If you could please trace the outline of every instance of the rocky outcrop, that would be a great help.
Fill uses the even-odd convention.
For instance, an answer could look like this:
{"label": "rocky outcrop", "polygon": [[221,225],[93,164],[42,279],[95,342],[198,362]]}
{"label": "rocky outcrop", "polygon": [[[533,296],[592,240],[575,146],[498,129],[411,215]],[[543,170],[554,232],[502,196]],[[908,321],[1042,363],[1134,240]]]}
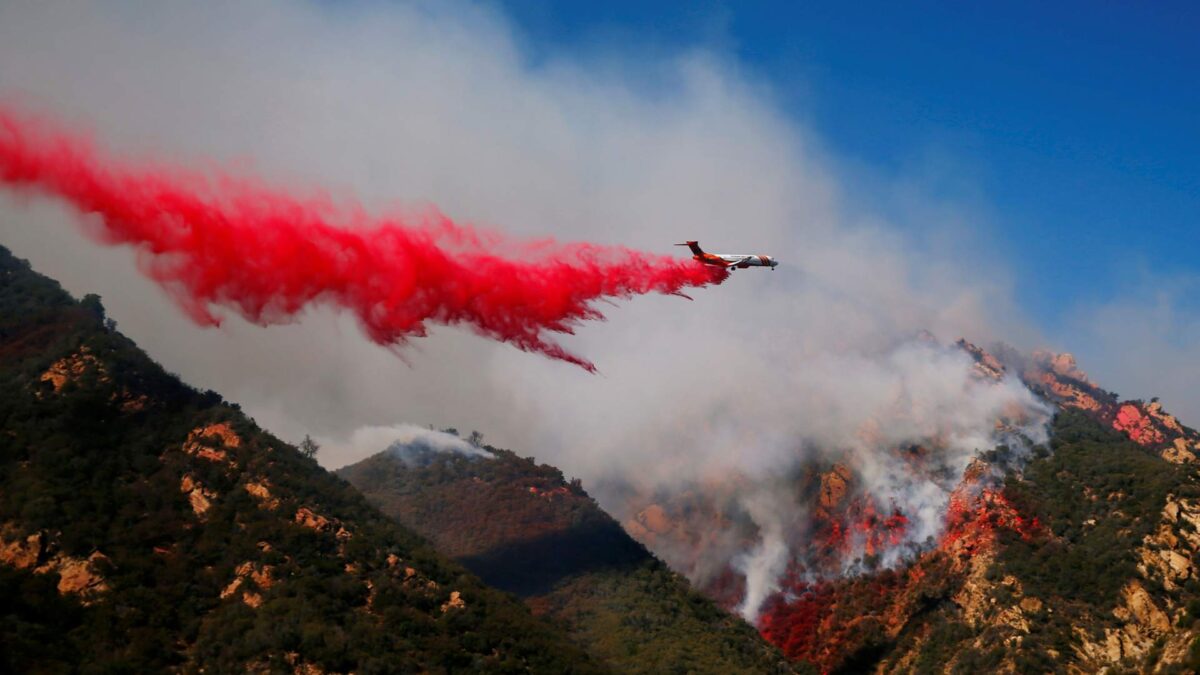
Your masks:
{"label": "rocky outcrop", "polygon": [[187,498],[195,514],[201,519],[205,518],[217,494],[206,488],[191,474],[186,474],[181,479],[180,490]]}
{"label": "rocky outcrop", "polygon": [[[69,383],[76,382],[90,372],[94,372],[99,383],[108,384],[113,381],[105,364],[88,345],[82,345],[76,352],[55,362],[39,376],[38,381],[43,387],[34,391],[39,400],[43,398],[49,393],[62,394],[64,389]],[[150,404],[150,398],[144,394],[132,392],[128,387],[121,386],[110,392],[110,400],[118,405],[121,412],[128,414],[143,412]]]}
{"label": "rocky outcrop", "polygon": [[[517,600],[492,590],[365,502],[360,494],[266,432],[216,392],[193,389],[162,368],[105,319],[97,298],[77,303],[58,284],[35,273],[0,246],[0,452],[0,616],[0,672],[246,672],[440,672],[457,663],[459,669],[531,672],[597,672],[603,670],[558,630],[531,616]],[[441,588],[411,587],[383,569],[388,552],[403,556]],[[301,504],[336,526],[317,534],[292,520]],[[361,578],[375,582],[374,616],[364,614]],[[468,607],[439,612],[453,588]],[[355,534],[342,557],[335,556],[339,531]],[[345,567],[357,570],[355,580],[342,573]]]}
{"label": "rocky outcrop", "polygon": [[[452,610],[463,609],[467,606],[461,592],[455,589],[446,596],[440,584],[423,574],[400,557],[394,554],[388,554],[386,561],[386,571],[389,576],[400,581],[404,588],[418,592],[431,602],[436,603],[440,601],[440,610],[443,615]],[[367,597],[363,610],[372,614],[377,592],[376,583],[369,578],[362,578],[362,582],[367,590]],[[352,576],[361,576],[362,569],[348,567],[345,572]]]}
{"label": "rocky outcrop", "polygon": [[38,378],[40,382],[49,383],[54,393],[61,393],[67,383],[78,379],[90,370],[98,371],[103,378],[104,374],[103,364],[92,353],[90,348],[86,345],[81,347],[76,353],[55,362]]}
{"label": "rocky outcrop", "polygon": [[[1102,638],[1097,640],[1081,628],[1075,632],[1079,640],[1078,655],[1094,669],[1118,667],[1142,663],[1141,669],[1158,671],[1186,660],[1195,632],[1174,624],[1183,611],[1172,597],[1187,583],[1197,579],[1196,555],[1200,548],[1200,504],[1171,496],[1167,500],[1158,529],[1144,539],[1144,545],[1139,549],[1137,570],[1142,579],[1132,579],[1122,588],[1120,604],[1111,612],[1118,625],[1104,629]],[[1147,583],[1161,587],[1166,593],[1153,594],[1147,588]],[[1159,652],[1153,663],[1146,662],[1156,647]]]}
{"label": "rocky outcrop", "polygon": [[1166,613],[1159,608],[1142,584],[1135,580],[1130,582],[1122,589],[1122,598],[1124,602],[1114,610],[1114,614],[1118,619],[1135,624],[1149,632],[1160,634],[1170,629],[1171,623]]}
{"label": "rocky outcrop", "polygon": [[1162,405],[1159,401],[1153,401],[1145,406],[1145,410],[1146,414],[1157,422],[1159,426],[1170,433],[1184,435],[1187,431],[1180,422],[1174,416],[1167,413],[1163,410]]}
{"label": "rocky outcrop", "polygon": [[1026,383],[1040,391],[1060,407],[1084,411],[1103,424],[1123,433],[1133,441],[1173,463],[1195,463],[1200,452],[1200,434],[1186,427],[1164,410],[1160,402],[1119,401],[1116,396],[1098,387],[1078,368],[1073,355],[1039,351],[1034,353],[1022,376]]}
{"label": "rocky outcrop", "polygon": [[247,493],[256,499],[260,507],[267,510],[276,510],[280,505],[280,500],[272,495],[270,488],[270,483],[264,477],[260,479],[249,481],[243,486]]}
{"label": "rocky outcrop", "polygon": [[1111,421],[1111,426],[1127,435],[1131,440],[1148,449],[1156,452],[1163,458],[1176,464],[1195,463],[1197,455],[1200,451],[1200,434],[1183,426],[1175,417],[1165,412],[1158,401],[1153,401],[1148,404],[1144,404],[1138,401],[1124,402],[1118,407]]}
{"label": "rocky outcrop", "polygon": [[1007,372],[1006,368],[994,355],[964,339],[956,341],[956,346],[965,351],[975,360],[974,369],[977,376],[985,379],[997,381],[1003,379]]}
{"label": "rocky outcrop", "polygon": [[99,568],[108,561],[107,557],[97,551],[89,555],[86,559],[76,558],[58,554],[44,565],[37,568],[35,572],[43,573],[56,570],[60,576],[58,587],[59,593],[73,593],[86,596],[107,591],[108,587]]}
{"label": "rocky outcrop", "polygon": [[302,526],[318,532],[324,532],[330,529],[332,524],[331,520],[314,512],[313,510],[307,507],[302,507],[295,512],[294,521]]}
{"label": "rocky outcrop", "polygon": [[1146,545],[1139,550],[1138,570],[1143,577],[1159,579],[1167,591],[1174,591],[1190,580],[1197,578],[1197,571],[1191,557],[1183,552],[1180,539],[1171,527],[1165,524],[1154,534],[1146,537]]}
{"label": "rocky outcrop", "polygon": [[301,507],[297,511],[293,519],[295,523],[312,530],[322,533],[332,532],[339,544],[339,554],[344,553],[344,544],[353,537],[352,533],[342,525],[340,520],[327,518],[306,507]]}
{"label": "rocky outcrop", "polygon": [[1082,371],[1078,369],[1075,357],[1069,353],[1034,352],[1034,359],[1044,363],[1056,374],[1085,383],[1092,384],[1087,375]]}
{"label": "rocky outcrop", "polygon": [[233,596],[241,590],[241,599],[246,605],[256,609],[261,606],[263,599],[262,593],[272,588],[275,583],[273,576],[273,566],[247,561],[238,566],[235,570],[235,575],[233,579],[220,593],[220,598],[225,599]]}
{"label": "rocky outcrop", "polygon": [[1165,412],[1159,401],[1153,401],[1145,406],[1144,411],[1147,418],[1151,420],[1163,436],[1171,440],[1161,451],[1160,456],[1169,461],[1179,464],[1195,463],[1200,452],[1200,434],[1184,426],[1172,415]]}
{"label": "rocky outcrop", "polygon": [[59,578],[57,588],[60,594],[70,594],[78,596],[83,604],[91,604],[100,595],[109,590],[102,571],[109,562],[107,557],[97,550],[85,558],[71,556],[57,550],[57,544],[53,538],[42,532],[21,536],[14,525],[0,526],[0,562],[38,574],[57,574]]}
{"label": "rocky outcrop", "polygon": [[1128,583],[1122,591],[1122,603],[1113,610],[1113,614],[1121,623],[1117,627],[1104,629],[1102,641],[1093,640],[1088,632],[1080,628],[1075,632],[1080,641],[1076,652],[1085,662],[1098,669],[1119,667],[1122,663],[1136,662],[1145,658],[1158,639],[1165,637],[1171,626],[1168,616],[1157,605],[1141,583],[1135,580]]}
{"label": "rocky outcrop", "polygon": [[1113,428],[1126,434],[1135,442],[1141,445],[1148,446],[1160,444],[1164,441],[1164,435],[1155,425],[1153,420],[1149,416],[1144,414],[1142,409],[1138,405],[1127,403],[1119,406],[1112,423]]}
{"label": "rocky outcrop", "polygon": [[41,532],[22,537],[11,532],[0,533],[0,561],[20,569],[28,569],[36,566],[44,550],[44,538]]}
{"label": "rocky outcrop", "polygon": [[145,411],[150,404],[150,398],[143,394],[133,395],[125,391],[121,397],[120,410],[125,413],[130,414]]}
{"label": "rocky outcrop", "polygon": [[185,453],[197,457],[222,464],[226,464],[233,468],[237,466],[229,457],[227,450],[238,448],[241,444],[241,440],[228,423],[222,422],[193,429],[189,434],[182,448]]}
{"label": "rocky outcrop", "polygon": [[1035,351],[1022,376],[1026,383],[1043,391],[1047,396],[1060,405],[1094,413],[1103,413],[1115,404],[1115,397],[1096,386],[1083,371],[1079,370],[1074,357],[1068,353],[1059,354],[1043,351]]}
{"label": "rocky outcrop", "polygon": [[1195,463],[1197,459],[1196,453],[1200,451],[1200,442],[1196,441],[1190,441],[1184,438],[1177,438],[1172,441],[1172,444],[1162,451],[1161,456],[1168,461],[1178,464]]}
{"label": "rocky outcrop", "polygon": [[1177,590],[1189,581],[1200,579],[1196,561],[1200,550],[1200,504],[1194,500],[1177,498],[1173,495],[1168,498],[1162,513],[1162,519],[1156,531],[1144,538],[1144,545],[1138,550],[1139,560],[1138,570],[1142,577],[1163,586],[1167,591]]}
{"label": "rocky outcrop", "polygon": [[440,606],[443,614],[451,610],[463,609],[467,606],[459,591],[456,590],[451,592],[448,600]]}
{"label": "rocky outcrop", "polygon": [[986,613],[990,608],[988,601],[990,596],[991,586],[986,577],[986,571],[992,565],[995,556],[994,551],[986,551],[967,558],[958,557],[955,561],[966,561],[967,573],[964,584],[952,597],[952,601],[958,606],[964,619],[972,626],[977,626],[984,621]]}

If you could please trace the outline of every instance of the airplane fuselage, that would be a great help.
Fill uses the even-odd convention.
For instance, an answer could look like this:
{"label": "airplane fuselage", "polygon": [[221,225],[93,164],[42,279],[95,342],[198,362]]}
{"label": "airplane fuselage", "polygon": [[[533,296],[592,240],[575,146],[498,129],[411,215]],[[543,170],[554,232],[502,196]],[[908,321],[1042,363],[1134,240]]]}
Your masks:
{"label": "airplane fuselage", "polygon": [[693,259],[704,264],[725,268],[729,270],[752,267],[765,267],[773,270],[779,263],[770,256],[754,254],[719,254],[703,252],[696,241],[689,241],[677,245],[688,246],[693,253]]}
{"label": "airplane fuselage", "polygon": [[[701,260],[707,264],[721,264],[726,267],[732,268],[763,267],[773,268],[779,264],[772,257],[764,255],[713,254],[707,254],[707,257],[719,259],[721,263],[710,262],[707,260]],[[695,259],[701,256],[694,256]]]}

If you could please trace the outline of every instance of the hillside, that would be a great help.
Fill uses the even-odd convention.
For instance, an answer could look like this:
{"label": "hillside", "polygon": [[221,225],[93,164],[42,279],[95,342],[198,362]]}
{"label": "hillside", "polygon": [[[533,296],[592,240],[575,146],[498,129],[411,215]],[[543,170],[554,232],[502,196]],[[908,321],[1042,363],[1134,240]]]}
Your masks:
{"label": "hillside", "polygon": [[492,589],[375,509],[354,489],[267,432],[214,392],[197,392],[164,371],[106,320],[98,297],[76,300],[0,247],[0,618],[0,671],[7,672],[326,672],[591,672],[600,670],[556,628],[535,617],[519,601]]}
{"label": "hillside", "polygon": [[441,552],[451,555],[490,584],[522,596],[536,612],[565,627],[576,643],[618,672],[791,672],[781,654],[763,641],[750,626],[691,589],[687,581],[670,570],[624,532],[620,525],[597,506],[577,481],[566,482],[559,470],[490,446],[491,458],[428,449],[414,462],[412,448],[394,448],[338,471],[384,512],[429,538]]}
{"label": "hillside", "polygon": [[[806,534],[794,543],[781,590],[765,601],[758,626],[765,637],[794,659],[828,672],[1142,672],[1181,673],[1200,671],[1200,475],[1197,470],[1200,435],[1165,412],[1159,402],[1124,401],[1090,381],[1069,355],[1039,353],[1026,357],[1000,349],[999,358],[963,341],[957,345],[975,358],[980,378],[997,381],[1010,374],[1020,378],[1053,408],[1048,441],[1025,455],[1003,445],[981,454],[952,489],[941,533],[915,548],[898,545],[907,524],[906,513],[881,510],[861,488],[861,479],[848,465],[811,462],[791,477],[794,493],[807,510]],[[738,516],[720,510],[721,484],[703,490],[659,498],[631,497],[631,516],[625,527],[653,549],[703,551],[704,539]],[[731,569],[700,581],[702,590],[731,608],[744,593],[741,578]],[[893,449],[917,472],[924,470],[928,449],[916,444]],[[899,557],[895,564],[880,563],[888,553]]]}
{"label": "hillside", "polygon": [[955,495],[944,533],[931,549],[895,568],[789,586],[794,599],[778,596],[767,605],[761,625],[764,634],[792,657],[834,672],[1094,672],[1108,668],[1146,672],[1185,673],[1200,667],[1200,586],[1196,579],[1200,486],[1191,470],[1158,459],[1077,411],[1065,411],[1055,419],[1052,447],[1040,449],[1023,472],[1010,472],[1000,486],[990,484],[986,462],[978,463]]}
{"label": "hillside", "polygon": [[[214,392],[196,392],[154,363],[106,319],[98,297],[73,298],[0,247],[0,672],[458,672],[789,672],[1200,672],[1200,435],[1153,401],[1123,400],[1090,380],[1069,355],[985,350],[960,341],[985,382],[1017,377],[1051,407],[1049,440],[1023,450],[1000,443],[952,478],[942,529],[926,541],[905,540],[910,514],[873,498],[853,466],[824,455],[779,478],[807,516],[789,542],[789,567],[760,609],[757,632],[727,612],[744,600],[745,582],[732,567],[684,580],[715,540],[732,550],[749,551],[757,536],[718,481],[674,494],[628,494],[628,518],[620,525],[559,471],[497,448],[486,458],[444,452],[379,454],[334,476],[266,432]],[[914,473],[940,471],[931,460],[935,438],[889,449]],[[676,565],[674,573],[645,548]]]}

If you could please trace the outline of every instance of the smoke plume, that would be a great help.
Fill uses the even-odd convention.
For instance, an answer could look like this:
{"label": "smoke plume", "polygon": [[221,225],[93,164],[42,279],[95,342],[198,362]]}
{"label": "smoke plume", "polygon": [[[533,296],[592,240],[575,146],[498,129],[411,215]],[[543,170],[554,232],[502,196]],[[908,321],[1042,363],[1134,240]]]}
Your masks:
{"label": "smoke plume", "polygon": [[490,459],[494,457],[491,452],[470,443],[454,434],[412,424],[399,424],[390,426],[371,426],[358,429],[345,438],[320,438],[321,454],[323,458],[332,456],[335,463],[347,463],[341,460],[346,457],[361,458],[386,450],[407,463],[416,464],[427,462],[430,457],[440,453],[457,453],[465,456]]}
{"label": "smoke plume", "polygon": [[690,261],[585,243],[561,244],[551,239],[524,243],[459,224],[432,208],[421,214],[373,218],[357,205],[338,205],[325,196],[302,199],[264,187],[253,179],[222,174],[211,177],[170,167],[134,168],[107,157],[79,138],[0,107],[0,181],[6,186],[61,198],[82,214],[97,214],[99,222],[93,233],[102,243],[137,247],[143,272],[165,288],[199,325],[220,325],[213,304],[231,308],[258,325],[289,321],[311,304],[326,302],[352,311],[371,341],[393,347],[427,334],[427,324],[466,325],[481,335],[595,371],[595,365],[547,338],[548,333],[572,333],[577,322],[602,318],[594,301],[654,292],[681,295],[681,289],[719,283],[728,273]]}
{"label": "smoke plume", "polygon": [[[514,448],[580,478],[604,507],[630,525],[650,503],[691,505],[696,516],[648,523],[669,531],[644,537],[656,553],[701,584],[732,568],[749,593],[731,601],[752,618],[757,599],[778,589],[793,559],[819,543],[804,493],[805,466],[853,468],[852,492],[884,523],[900,508],[907,520],[887,549],[895,555],[941,528],[949,491],[970,461],[999,442],[995,422],[1016,407],[1036,433],[1040,405],[1018,381],[977,382],[962,351],[910,340],[922,328],[946,340],[1039,342],[1012,301],[1013,277],[984,232],[1001,226],[970,179],[973,167],[939,160],[939,148],[891,167],[868,167],[829,148],[804,120],[825,104],[817,91],[765,82],[721,45],[598,44],[588,54],[534,49],[494,4],[475,2],[166,2],[19,0],[0,3],[0,91],[16,91],[24,105],[93,125],[116,147],[156,158],[213,157],[228,165],[248,156],[271,182],[348,186],[369,205],[431,200],[456,217],[494,224],[513,234],[649,248],[697,238],[707,250],[770,254],[782,262],[777,272],[751,270],[688,303],[653,294],[560,341],[603,367],[603,378],[429,321],[431,337],[406,349],[407,365],[363,336],[349,312],[334,314],[331,296],[314,296],[295,323],[263,329],[246,323],[234,298],[213,294],[211,305],[234,308],[220,330],[199,331],[135,270],[128,247],[99,247],[80,240],[56,202],[0,199],[0,240],[76,294],[100,292],[110,315],[155,358],[196,386],[218,390],[283,438],[349,438],[354,430],[410,422],[482,430],[493,446]],[[230,205],[230,199],[261,193],[256,184],[170,173],[223,213],[264,213],[271,204]],[[355,240],[381,223],[317,199],[319,222],[339,226],[318,241]],[[330,468],[362,459],[392,443],[384,434],[360,445],[325,442],[319,458]],[[579,262],[506,239],[493,249],[509,260]],[[237,285],[274,270],[239,250]],[[400,220],[415,231],[442,237],[438,217],[427,214]],[[177,257],[141,253],[142,269],[176,271]],[[267,320],[291,318],[274,296],[255,296]],[[846,562],[863,556],[868,543],[859,531],[846,537]],[[447,254],[480,253],[472,243],[435,239]],[[926,445],[925,465],[903,461],[905,443]],[[306,276],[288,279],[307,298]],[[518,271],[550,275],[552,266]],[[388,267],[387,278],[413,272]]]}
{"label": "smoke plume", "polygon": [[1020,463],[1032,445],[1044,441],[1052,410],[1011,373],[986,375],[964,349],[919,336],[860,353],[821,352],[787,358],[788,345],[762,353],[766,361],[789,365],[768,376],[740,361],[732,372],[750,373],[750,386],[739,389],[736,401],[718,387],[696,390],[656,434],[642,427],[612,446],[611,461],[623,444],[654,458],[633,472],[624,463],[608,473],[598,466],[592,471],[610,477],[592,491],[661,556],[703,588],[720,587],[727,572],[735,572],[741,591],[729,597],[748,620],[755,621],[764,600],[780,590],[788,573],[812,581],[897,565],[928,549],[944,531],[950,499],[972,462],[1001,446],[1012,463]]}

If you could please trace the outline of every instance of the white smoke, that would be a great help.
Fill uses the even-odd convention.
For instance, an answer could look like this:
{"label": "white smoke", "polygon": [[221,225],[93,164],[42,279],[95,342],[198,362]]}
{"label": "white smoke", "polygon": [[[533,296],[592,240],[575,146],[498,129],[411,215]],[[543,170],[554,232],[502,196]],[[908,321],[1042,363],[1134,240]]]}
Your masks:
{"label": "white smoke", "polygon": [[[366,341],[349,318],[318,310],[294,325],[262,329],[231,318],[221,330],[197,330],[157,288],[139,275],[132,251],[100,248],[79,235],[75,217],[54,204],[0,198],[0,241],[78,294],[98,291],[121,328],[158,360],[196,386],[220,391],[281,436],[323,438],[322,462],[334,468],[387,448],[402,421],[483,429],[495,445],[516,448],[584,479],[606,508],[628,518],[627,487],[666,495],[718,482],[750,520],[754,542],[731,530],[708,537],[704,549],[675,556],[668,542],[655,549],[698,579],[736,560],[752,589],[745,612],[777,585],[781,554],[804,536],[795,498],[773,482],[810,458],[849,462],[878,500],[906,509],[914,538],[937,531],[949,486],[976,454],[996,444],[995,421],[1013,407],[1024,410],[1028,434],[1036,435],[1039,406],[1018,382],[979,383],[965,354],[909,340],[921,328],[947,339],[1026,338],[1029,334],[1012,305],[1007,273],[971,240],[972,208],[922,195],[919,180],[862,178],[825,152],[816,138],[778,105],[771,90],[726,54],[702,46],[651,57],[610,50],[583,59],[552,53],[532,65],[514,29],[494,9],[474,3],[70,2],[19,0],[0,4],[0,93],[92,127],[116,149],[180,161],[252,162],[270,181],[356,193],[372,204],[435,202],[451,216],[519,234],[593,240],[666,253],[677,240],[698,239],[708,250],[772,254],[783,263],[775,272],[750,270],[686,300],[646,296],[610,309],[608,322],[585,325],[564,344],[599,365],[600,377],[445,328],[397,356]],[[936,438],[938,477],[911,474],[888,453],[894,444]],[[901,204],[884,221],[871,208],[882,200]]]}
{"label": "white smoke", "polygon": [[751,622],[755,621],[762,603],[772,594],[780,590],[778,581],[787,569],[791,553],[790,538],[795,536],[795,529],[801,521],[794,517],[801,513],[800,507],[791,499],[786,490],[772,490],[767,486],[757,486],[755,491],[745,496],[740,502],[757,527],[760,539],[749,551],[737,553],[731,563],[744,577],[746,587],[743,599],[737,610]]}
{"label": "white smoke", "polygon": [[399,424],[387,426],[369,426],[356,429],[348,437],[337,439],[322,438],[317,440],[321,448],[320,456],[326,464],[342,465],[387,450],[404,459],[411,455],[429,453],[456,453],[470,457],[494,458],[492,453],[465,440],[454,434],[411,424]]}
{"label": "white smoke", "polygon": [[[699,583],[729,564],[745,577],[746,591],[740,611],[753,622],[763,599],[779,589],[779,577],[798,554],[807,543],[806,512],[796,499],[800,472],[805,466],[840,464],[848,469],[860,492],[870,496],[887,517],[895,509],[907,519],[902,541],[883,550],[877,564],[893,566],[941,533],[950,496],[973,460],[1002,444],[1018,455],[1044,440],[1051,410],[1011,374],[997,381],[981,376],[966,351],[912,338],[876,351],[827,351],[789,357],[786,348],[741,354],[736,373],[762,373],[735,390],[701,387],[689,392],[687,402],[663,393],[659,400],[671,401],[671,419],[661,420],[653,408],[644,412],[648,420],[628,427],[626,435],[610,432],[592,470],[611,479],[593,492],[622,519],[634,518],[638,503],[623,496],[631,483],[635,492],[669,503],[680,495],[706,491],[727,502],[733,494],[728,520],[701,513],[695,527],[728,527],[739,535],[704,542],[705,552],[698,560],[692,542],[659,541],[656,550]],[[864,552],[864,541],[851,539],[852,552],[843,559],[842,573],[856,569]],[[634,454],[655,458],[635,471],[626,469]],[[920,444],[923,453],[918,463],[897,450]],[[625,420],[644,419],[629,413]]]}

